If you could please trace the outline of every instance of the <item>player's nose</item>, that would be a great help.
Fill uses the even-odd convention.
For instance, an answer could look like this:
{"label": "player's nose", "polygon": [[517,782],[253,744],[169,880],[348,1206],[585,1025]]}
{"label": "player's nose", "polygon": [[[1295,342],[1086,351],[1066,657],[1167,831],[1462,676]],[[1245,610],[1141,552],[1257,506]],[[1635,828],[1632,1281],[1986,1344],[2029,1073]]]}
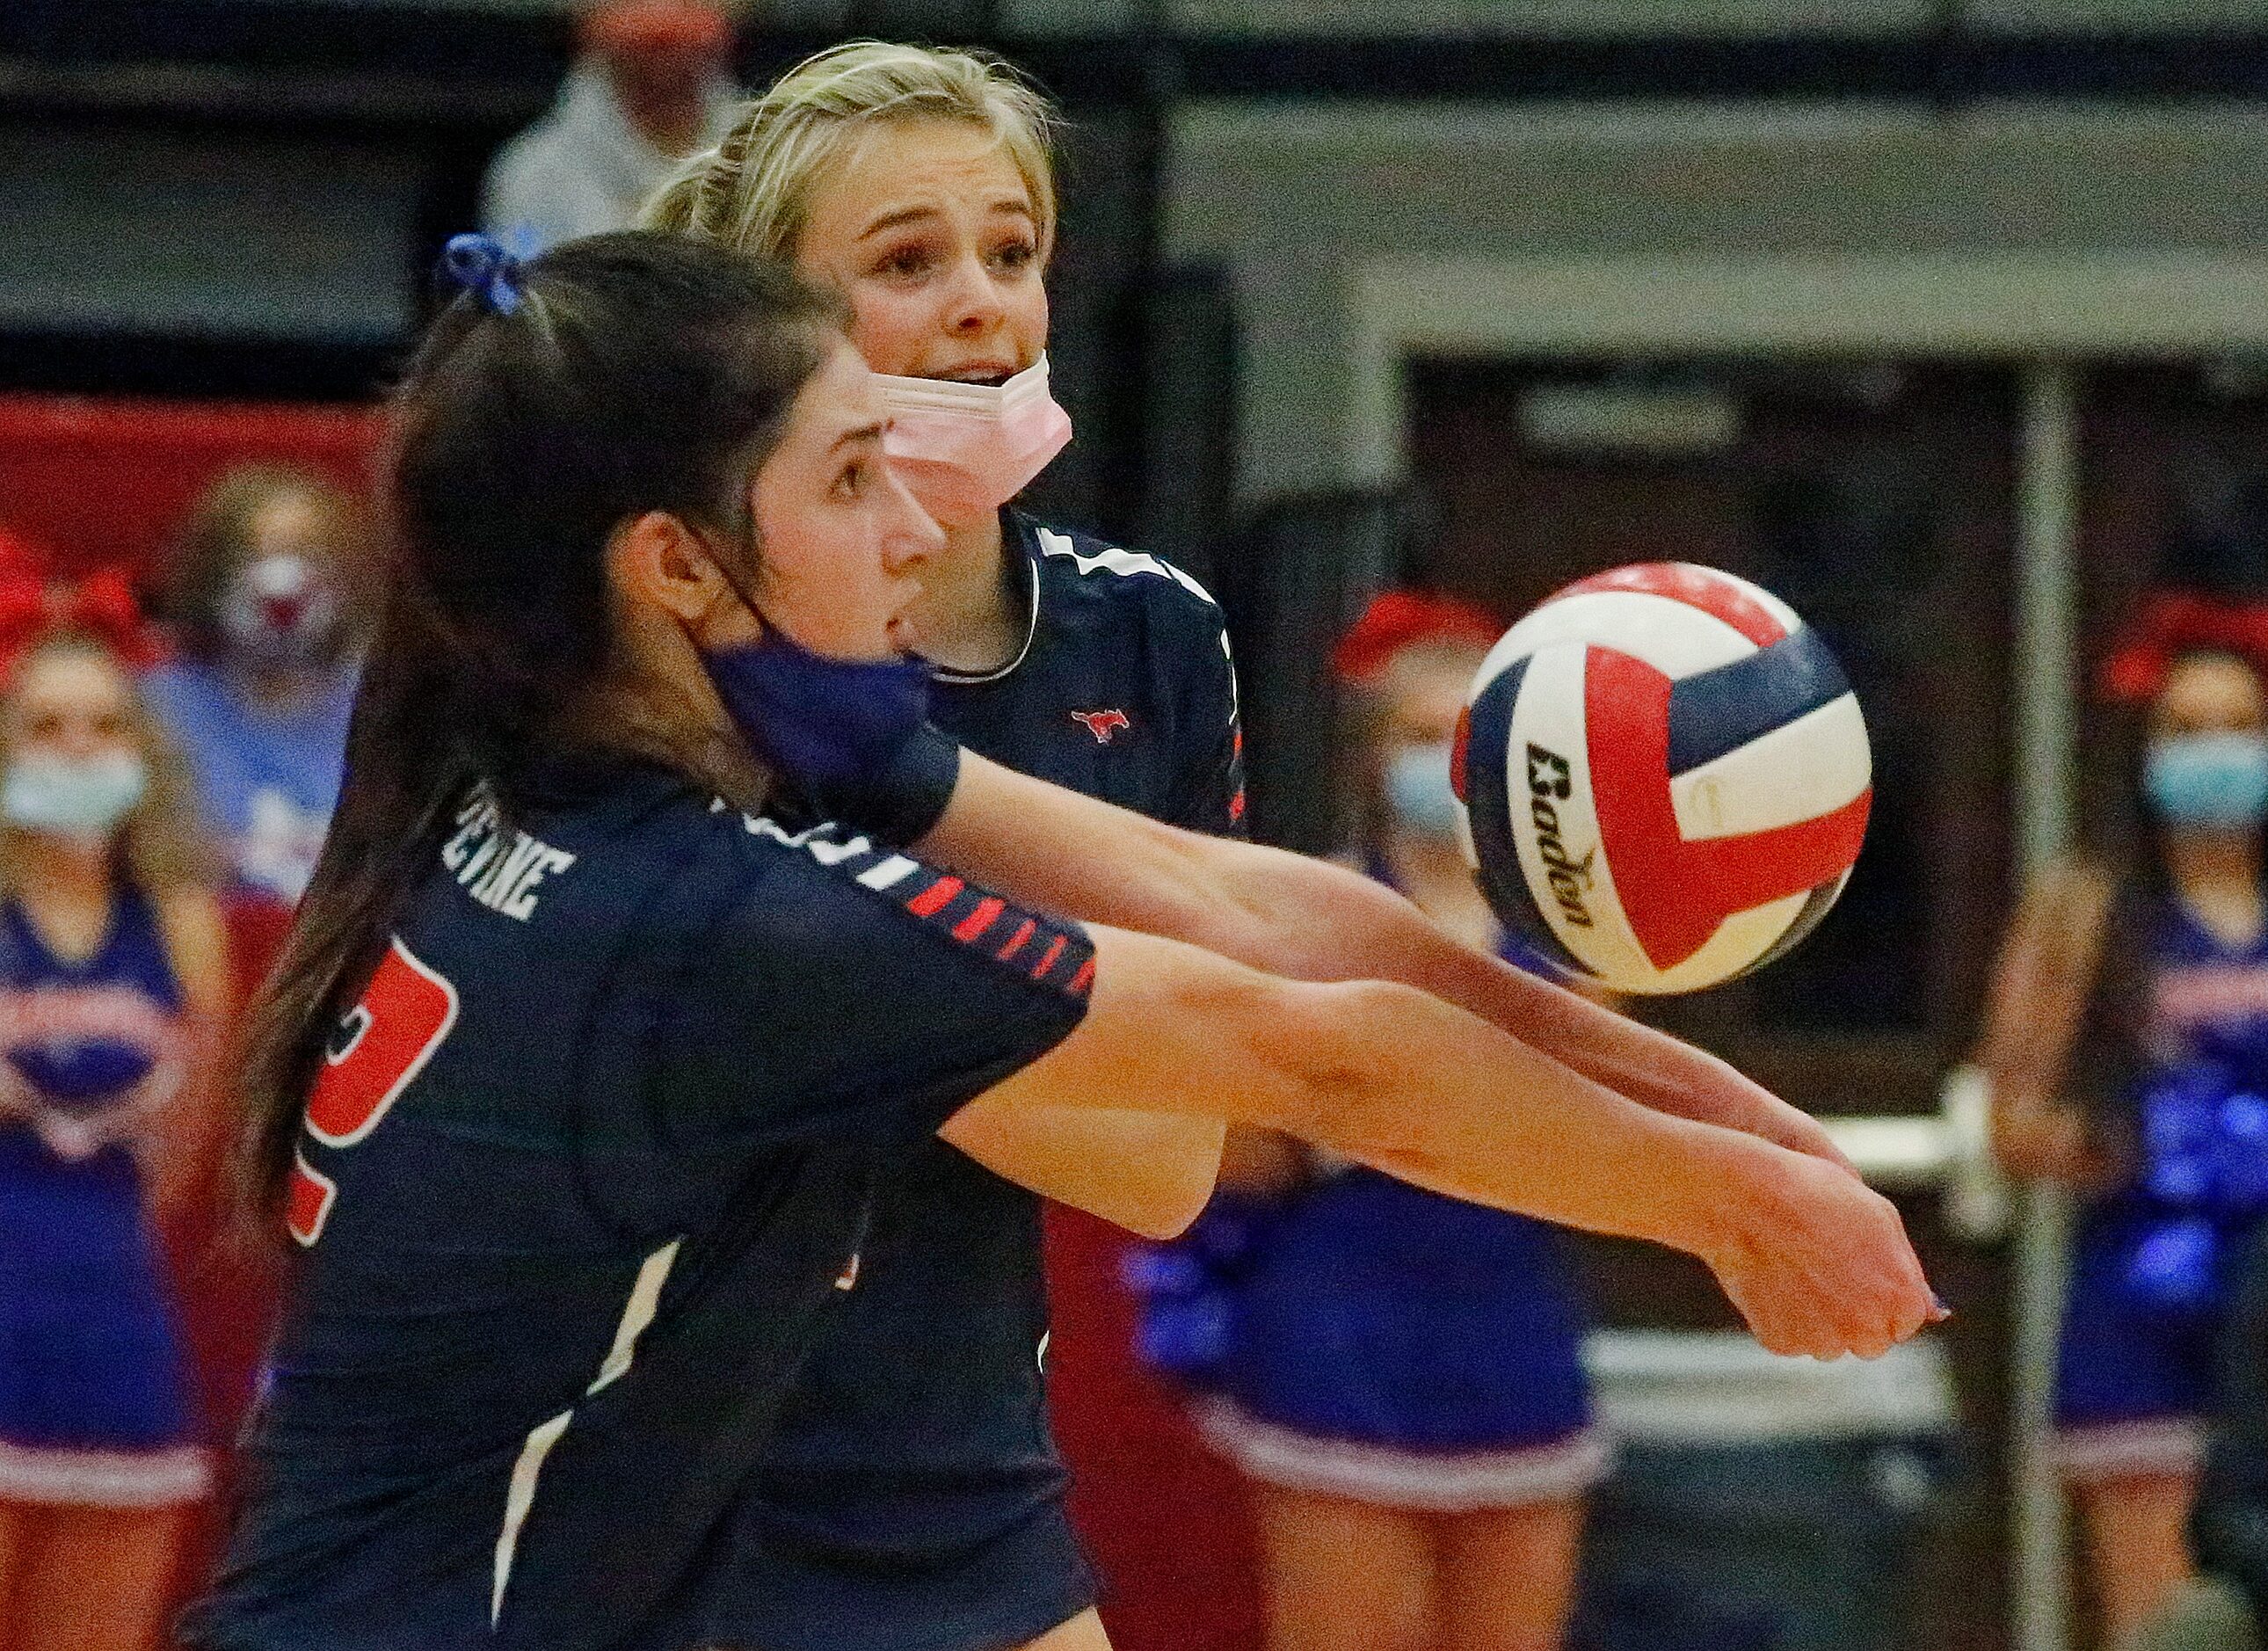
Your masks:
{"label": "player's nose", "polygon": [[944,549],[946,539],[943,528],[916,499],[895,468],[884,468],[889,494],[881,538],[882,556],[886,570],[894,574],[917,574],[926,563]]}
{"label": "player's nose", "polygon": [[72,720],[64,722],[54,735],[54,743],[63,755],[74,759],[85,759],[102,754],[106,742],[103,733],[91,721]]}
{"label": "player's nose", "polygon": [[948,311],[948,329],[957,335],[981,335],[1005,322],[1007,309],[997,282],[981,257],[973,249],[956,262]]}

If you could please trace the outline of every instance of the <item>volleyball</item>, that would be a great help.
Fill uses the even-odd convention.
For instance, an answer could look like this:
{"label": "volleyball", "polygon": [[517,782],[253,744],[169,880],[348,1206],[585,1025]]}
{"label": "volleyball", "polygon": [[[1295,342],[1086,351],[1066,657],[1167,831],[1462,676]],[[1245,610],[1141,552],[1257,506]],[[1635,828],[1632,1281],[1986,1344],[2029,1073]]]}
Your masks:
{"label": "volleyball", "polygon": [[1671,994],[1705,989],[1759,967],[1788,950],[1821,920],[1844,888],[1862,844],[1871,798],[1871,759],[1862,711],[1831,651],[1782,601],[1744,579],[1692,564],[1647,564],[1619,568],[1565,586],[1513,626],[1491,650],[1476,677],[1455,744],[1453,780],[1465,814],[1467,849],[1491,906],[1513,930],[1566,970],[1626,993]]}

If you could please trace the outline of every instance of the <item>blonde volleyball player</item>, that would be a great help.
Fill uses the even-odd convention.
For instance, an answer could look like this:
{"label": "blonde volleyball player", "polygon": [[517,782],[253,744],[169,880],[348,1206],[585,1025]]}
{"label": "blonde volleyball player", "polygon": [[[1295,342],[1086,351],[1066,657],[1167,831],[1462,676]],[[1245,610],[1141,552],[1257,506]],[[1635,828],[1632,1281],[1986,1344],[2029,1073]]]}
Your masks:
{"label": "blonde volleyball player", "polygon": [[[1409,979],[1552,1048],[1582,1070],[1667,1110],[1703,1115],[1832,1159],[1817,1127],[1715,1063],[1453,944],[1400,901],[1349,874],[1112,815],[981,759],[978,752],[1169,820],[1224,830],[1240,813],[1233,691],[1211,602],[1173,569],[1003,510],[1066,434],[1045,390],[1046,263],[1055,239],[1056,202],[1042,103],[1002,65],[966,54],[868,43],[825,52],[783,77],[649,210],[653,225],[796,265],[848,299],[852,341],[882,379],[895,466],[946,531],[909,618],[918,649],[941,665],[938,719],[970,749],[950,807],[922,844],[965,873],[1013,882],[1032,903],[1191,938],[1295,975],[1341,980],[1381,972]],[[1215,1139],[1176,1119],[1021,1117],[953,1138],[993,1176],[941,1150],[892,1180],[843,1334],[821,1349],[784,1419],[768,1525],[751,1559],[776,1607],[756,1637],[783,1651],[829,1643],[829,1616],[861,1608],[887,1556],[895,1588],[911,1573],[948,1594],[989,1565],[992,1586],[1045,1603],[1079,1599],[1083,1574],[1065,1527],[1039,1388],[1036,1220],[1027,1188],[1142,1227],[1186,1217],[1211,1173]],[[821,1491],[848,1474],[887,1490],[903,1516],[895,1523],[830,1503]],[[910,1343],[944,1351],[910,1370],[879,1354]],[[1101,1631],[1082,1613],[1064,1632],[1079,1640]]]}
{"label": "blonde volleyball player", "polygon": [[[912,615],[919,650],[935,667],[931,714],[966,748],[1017,770],[1196,831],[1239,832],[1244,807],[1235,689],[1220,609],[1180,571],[1031,516],[1010,501],[1067,440],[1070,424],[1046,389],[1047,266],[1056,232],[1046,108],[1035,91],[995,64],[960,53],[862,44],[821,55],[786,74],[647,214],[664,225],[758,256],[785,258],[848,300],[851,337],[892,404],[894,461],[946,534]],[[834,1578],[871,1573],[877,1540],[801,1493],[831,1465],[891,1459],[901,1495],[933,1509],[925,1552],[992,1551],[1045,1537],[1068,1556],[1060,1507],[1068,1480],[1047,1423],[1043,1343],[1085,1360],[1110,1356],[1078,1326],[1079,1300],[1057,1336],[1042,1268],[1042,1193],[1088,1215],[1057,1213],[1056,1237],[1111,1276],[1127,1230],[1162,1236],[1190,1220],[1212,1189],[1221,1134],[1211,1123],[1132,1112],[996,1120],[986,1133],[935,1141],[893,1178],[845,1323],[815,1355],[782,1427],[776,1525],[793,1537],[772,1542],[782,1619],[767,1625],[766,1644],[819,1643],[828,1620],[855,1608]],[[1123,1439],[1086,1474],[1087,1493],[1125,1502],[1155,1496],[1167,1470],[1141,1460]],[[887,1353],[918,1321],[934,1350],[918,1405],[903,1403]],[[1104,1521],[1095,1557],[1116,1570],[1115,1527]],[[1064,1563],[1062,1598],[1084,1601],[1086,1583]]]}

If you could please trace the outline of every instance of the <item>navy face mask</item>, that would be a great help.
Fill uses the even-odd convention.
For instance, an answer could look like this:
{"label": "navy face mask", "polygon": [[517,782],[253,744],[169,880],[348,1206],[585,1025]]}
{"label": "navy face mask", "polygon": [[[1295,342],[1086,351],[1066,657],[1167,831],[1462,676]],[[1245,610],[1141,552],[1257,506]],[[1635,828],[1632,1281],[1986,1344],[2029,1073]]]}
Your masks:
{"label": "navy face mask", "polygon": [[821,800],[857,791],[889,771],[926,723],[932,677],[929,666],[918,659],[850,661],[820,654],[799,645],[763,613],[719,560],[717,569],[763,629],[757,640],[732,647],[701,650],[703,663],[734,726],[751,747],[782,775]]}

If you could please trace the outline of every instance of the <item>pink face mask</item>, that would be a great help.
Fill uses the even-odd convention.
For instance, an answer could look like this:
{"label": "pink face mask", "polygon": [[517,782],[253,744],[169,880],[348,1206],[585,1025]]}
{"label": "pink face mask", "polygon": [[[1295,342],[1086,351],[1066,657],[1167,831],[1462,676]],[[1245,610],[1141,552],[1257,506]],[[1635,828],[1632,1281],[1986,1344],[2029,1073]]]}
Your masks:
{"label": "pink face mask", "polygon": [[1072,431],[1069,416],[1050,394],[1046,356],[998,387],[876,374],[892,423],[884,438],[884,453],[913,496],[934,518],[947,523],[973,520],[1012,500],[1069,443]]}

